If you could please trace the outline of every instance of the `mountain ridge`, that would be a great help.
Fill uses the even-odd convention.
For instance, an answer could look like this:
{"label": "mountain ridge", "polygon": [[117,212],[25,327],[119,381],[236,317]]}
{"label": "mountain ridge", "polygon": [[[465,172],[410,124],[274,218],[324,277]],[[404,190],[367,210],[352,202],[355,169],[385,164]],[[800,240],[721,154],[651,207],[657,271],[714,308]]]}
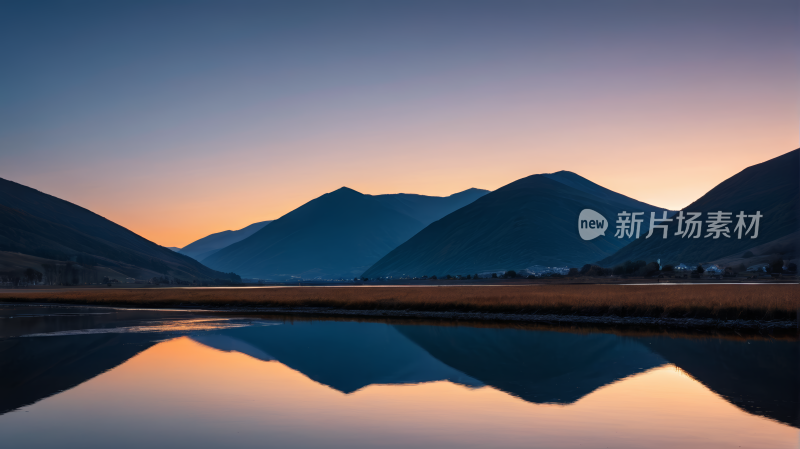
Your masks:
{"label": "mountain ridge", "polygon": [[[550,266],[578,266],[597,260],[598,254],[610,255],[629,242],[631,238],[617,239],[607,232],[604,237],[588,241],[581,240],[577,231],[579,213],[584,209],[593,209],[606,217],[615,216],[618,210],[640,208],[645,212],[665,210],[629,198],[606,189],[585,179],[578,184],[574,178],[570,182],[574,187],[560,180],[569,177],[563,174],[556,176],[549,174],[536,174],[514,181],[433,223],[385,256],[362,275],[371,278],[375,277],[464,275],[494,271],[518,270],[535,265]],[[603,191],[602,197],[592,192]]]}
{"label": "mountain ridge", "polygon": [[272,279],[309,278],[352,278],[359,275],[381,257],[425,227],[427,221],[439,218],[484,194],[480,189],[469,190],[446,197],[432,197],[410,194],[366,195],[347,187],[341,187],[306,203],[269,224],[249,237],[220,250],[203,261],[210,266],[219,269],[235,271],[247,277]]}
{"label": "mountain ridge", "polygon": [[186,280],[199,279],[234,279],[228,274],[214,271],[194,260],[148,240],[117,224],[87,209],[37,190],[0,177],[0,250],[14,252],[51,259],[55,261],[76,261],[86,265],[97,265],[109,267],[135,278],[142,270],[172,276]]}
{"label": "mountain ridge", "polygon": [[210,234],[191,243],[178,250],[179,252],[202,262],[202,260],[213,254],[223,248],[246,238],[258,231],[274,220],[265,221],[254,223],[238,230],[227,230]]}
{"label": "mountain ridge", "polygon": [[[668,239],[639,239],[616,253],[599,261],[600,265],[609,266],[622,263],[628,260],[648,260],[662,259],[663,263],[675,264],[680,263],[694,264],[723,258],[735,253],[743,253],[752,248],[778,240],[798,230],[800,206],[800,148],[744,169],[725,180],[682,210],[686,212],[702,212],[704,236],[707,230],[706,221],[708,217],[707,213],[719,211],[730,212],[733,222],[729,226],[731,238],[714,239],[710,238],[685,239],[676,234],[678,223],[674,220],[668,224]],[[732,235],[737,221],[735,217],[741,210],[748,214],[761,213],[759,237],[755,240],[748,237],[738,239]],[[792,255],[797,256],[798,250],[794,247]]]}

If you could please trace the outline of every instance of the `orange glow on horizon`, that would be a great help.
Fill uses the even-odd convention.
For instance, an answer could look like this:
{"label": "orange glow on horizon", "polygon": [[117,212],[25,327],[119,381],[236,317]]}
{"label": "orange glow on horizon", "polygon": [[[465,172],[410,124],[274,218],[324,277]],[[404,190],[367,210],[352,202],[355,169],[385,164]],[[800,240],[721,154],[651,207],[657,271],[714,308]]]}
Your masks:
{"label": "orange glow on horizon", "polygon": [[265,178],[258,163],[248,166],[215,165],[192,177],[216,180],[212,183],[198,180],[173,184],[162,199],[159,194],[129,195],[128,191],[139,191],[137,186],[123,183],[112,185],[100,192],[93,188],[72,188],[62,196],[59,191],[43,190],[89,209],[161,245],[182,247],[198,239],[217,232],[240,229],[256,222],[276,219],[316,197],[345,186],[366,194],[409,193],[438,196],[446,196],[472,187],[493,190],[529,175],[565,170],[574,172],[602,186],[635,199],[673,210],[682,208],[699,198],[721,182],[746,168],[793,150],[798,145],[785,137],[761,144],[745,141],[719,149],[706,151],[701,144],[675,151],[683,143],[668,140],[651,144],[640,150],[614,150],[614,144],[573,153],[558,145],[553,153],[534,151],[527,158],[521,144],[507,160],[469,160],[482,150],[474,147],[465,160],[434,157],[431,163],[421,164],[414,160],[391,161],[392,173],[375,169],[369,160],[338,162],[331,158],[310,166],[300,178],[296,172],[278,170]]}
{"label": "orange glow on horizon", "polygon": [[568,170],[616,192],[665,209],[681,209],[741,170],[798,148],[800,104],[797,100],[798,5],[796,1],[582,2],[511,2],[499,8],[494,2],[367,2],[361,8],[259,1],[233,8],[225,2],[193,2],[189,9],[145,2],[102,6],[86,1],[65,9],[36,7],[24,2],[5,12],[10,17],[0,36],[10,43],[0,81],[11,88],[0,104],[0,176],[84,207],[162,246],[182,247],[210,234],[278,218],[313,199],[344,186],[366,194],[407,193],[441,196],[472,188],[494,190],[528,175]]}

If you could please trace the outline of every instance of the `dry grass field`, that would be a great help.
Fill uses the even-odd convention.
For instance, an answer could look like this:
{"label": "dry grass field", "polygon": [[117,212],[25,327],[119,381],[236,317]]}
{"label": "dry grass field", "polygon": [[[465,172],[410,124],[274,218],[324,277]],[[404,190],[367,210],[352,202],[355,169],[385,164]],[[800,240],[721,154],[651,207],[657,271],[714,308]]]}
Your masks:
{"label": "dry grass field", "polygon": [[274,288],[162,288],[37,291],[12,290],[0,292],[0,301],[50,302],[97,305],[118,305],[161,308],[183,306],[222,307],[327,307],[357,310],[403,310],[491,312],[601,316],[743,319],[770,320],[795,320],[800,306],[800,284],[772,284],[766,285],[563,285],[403,287],[298,287]]}

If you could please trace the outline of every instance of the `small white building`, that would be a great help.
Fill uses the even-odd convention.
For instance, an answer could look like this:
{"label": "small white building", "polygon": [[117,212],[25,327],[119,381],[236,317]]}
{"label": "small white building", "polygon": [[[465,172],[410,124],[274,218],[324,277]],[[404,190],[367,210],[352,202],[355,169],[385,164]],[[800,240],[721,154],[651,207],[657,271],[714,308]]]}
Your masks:
{"label": "small white building", "polygon": [[722,268],[715,264],[704,264],[702,265],[706,273],[711,274],[722,274],[724,270]]}
{"label": "small white building", "polygon": [[747,272],[766,272],[768,264],[764,263],[760,264],[754,265],[753,266],[747,267]]}
{"label": "small white building", "polygon": [[684,272],[691,271],[695,268],[685,265],[687,264],[681,263],[674,267],[675,272],[676,271],[680,271]]}
{"label": "small white building", "polygon": [[533,265],[520,271],[526,274],[533,274],[538,277],[541,276],[545,276],[554,274],[565,275],[569,273],[569,266],[561,267],[551,267],[547,266]]}

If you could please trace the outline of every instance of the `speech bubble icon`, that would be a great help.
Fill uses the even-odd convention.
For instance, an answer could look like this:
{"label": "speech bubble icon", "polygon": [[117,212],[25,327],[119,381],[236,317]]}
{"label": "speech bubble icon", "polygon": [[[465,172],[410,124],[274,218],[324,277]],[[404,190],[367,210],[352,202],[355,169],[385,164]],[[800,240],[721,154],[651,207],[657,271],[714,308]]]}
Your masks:
{"label": "speech bubble icon", "polygon": [[607,220],[602,215],[595,211],[590,209],[585,209],[580,212],[578,225],[580,237],[584,240],[591,240],[601,235],[604,235],[609,225]]}

